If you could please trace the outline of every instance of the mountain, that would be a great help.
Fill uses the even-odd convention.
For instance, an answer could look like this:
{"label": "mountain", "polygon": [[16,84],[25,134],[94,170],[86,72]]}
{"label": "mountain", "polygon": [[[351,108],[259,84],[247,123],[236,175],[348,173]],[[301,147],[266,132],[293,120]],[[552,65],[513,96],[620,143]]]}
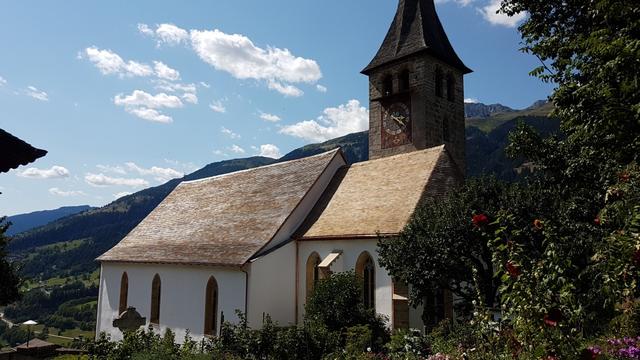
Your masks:
{"label": "mountain", "polygon": [[506,113],[517,111],[501,104],[492,104],[488,105],[481,103],[465,103],[464,105],[466,118],[480,119],[484,119],[488,118],[494,114],[501,113]]}
{"label": "mountain", "polygon": [[[296,149],[277,160],[261,157],[229,160],[213,163],[180,179],[174,179],[162,185],[146,189],[119,199],[101,208],[92,209],[69,216],[17,235],[10,245],[12,256],[24,261],[23,271],[26,276],[43,279],[83,275],[95,270],[97,266],[94,259],[116,244],[159,204],[181,181],[198,179],[309,156],[341,146],[350,164],[368,159],[368,131],[351,134],[322,143],[309,145]],[[467,176],[474,176],[491,173],[505,180],[512,180],[516,178],[515,168],[522,166],[522,161],[510,159],[504,153],[509,131],[520,121],[530,124],[544,134],[558,132],[558,122],[545,116],[538,116],[534,114],[548,112],[548,104],[531,109],[494,113],[485,119],[467,119]],[[504,117],[508,112],[509,118]]]}
{"label": "mountain", "polygon": [[[485,105],[480,103],[472,104],[465,104],[465,113],[468,106],[475,109],[476,107],[496,110],[487,117],[473,117],[467,116],[466,123],[467,129],[470,127],[475,127],[486,133],[488,133],[500,126],[517,118],[530,117],[548,117],[553,109],[553,104],[545,100],[538,100],[528,107],[521,110],[514,110],[499,104],[489,105]],[[501,111],[496,111],[500,109],[504,109]],[[487,112],[491,110],[483,110]]]}
{"label": "mountain", "polygon": [[23,214],[14,215],[7,218],[12,224],[6,233],[6,235],[11,236],[49,223],[58,219],[92,209],[93,208],[85,204],[80,206],[70,206],[58,208],[59,209],[39,211]]}

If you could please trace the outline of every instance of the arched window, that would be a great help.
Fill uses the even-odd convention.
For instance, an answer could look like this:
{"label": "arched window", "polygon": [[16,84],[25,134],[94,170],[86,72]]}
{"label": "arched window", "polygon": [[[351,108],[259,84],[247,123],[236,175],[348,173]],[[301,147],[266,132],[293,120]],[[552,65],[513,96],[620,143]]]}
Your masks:
{"label": "arched window", "polygon": [[123,272],[121,279],[120,289],[119,308],[119,314],[121,314],[127,309],[128,295],[128,276],[126,272]]}
{"label": "arched window", "polygon": [[208,281],[206,286],[205,305],[205,315],[204,334],[207,335],[213,336],[217,334],[217,322],[218,300],[218,285],[214,277],[212,275]]}
{"label": "arched window", "polygon": [[375,308],[375,264],[372,258],[368,252],[363,252],[359,257],[356,264],[356,274],[362,279],[363,283],[363,302],[366,308]]}
{"label": "arched window", "polygon": [[453,75],[450,71],[447,75],[447,97],[448,101],[454,101],[455,99],[455,80]]}
{"label": "arched window", "polygon": [[443,74],[441,68],[437,67],[435,73],[435,93],[437,97],[443,97],[443,79],[444,81]]}
{"label": "arched window", "polygon": [[317,282],[320,278],[319,268],[318,267],[321,261],[320,256],[315,252],[309,256],[306,265],[306,293],[307,299],[310,297]]}
{"label": "arched window", "polygon": [[408,69],[404,69],[400,74],[399,82],[401,91],[408,91],[410,88],[410,73]]}
{"label": "arched window", "polygon": [[443,141],[448,142],[452,141],[451,140],[450,134],[449,119],[446,117],[444,117],[442,121],[442,127]]}
{"label": "arched window", "polygon": [[161,282],[160,278],[158,274],[156,274],[153,279],[152,285],[151,298],[151,304],[150,323],[155,324],[159,324],[160,314],[161,287]]}
{"label": "arched window", "polygon": [[393,92],[393,79],[391,75],[386,75],[383,80],[382,89],[383,87],[383,96],[387,96],[392,94]]}

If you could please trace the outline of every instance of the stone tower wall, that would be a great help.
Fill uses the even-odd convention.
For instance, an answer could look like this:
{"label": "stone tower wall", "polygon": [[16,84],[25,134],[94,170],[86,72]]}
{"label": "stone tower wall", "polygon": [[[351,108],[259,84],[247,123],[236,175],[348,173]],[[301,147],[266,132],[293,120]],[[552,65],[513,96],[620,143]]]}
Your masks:
{"label": "stone tower wall", "polygon": [[[464,85],[462,72],[433,57],[423,53],[379,67],[371,72],[369,85],[370,111],[369,148],[369,158],[374,159],[427,148],[444,144],[463,174],[465,167],[465,131],[464,108]],[[412,128],[412,143],[386,149],[382,149],[382,101],[389,97],[384,97],[382,92],[383,80],[390,74],[393,79],[393,96],[403,96],[399,94],[400,82],[400,74],[405,69],[409,70]],[[443,78],[443,97],[436,96],[436,70],[438,66],[442,70]],[[449,73],[453,75],[455,82],[454,96],[453,101],[448,101],[446,80]],[[449,122],[449,141],[445,142],[443,131],[443,122],[446,118]]]}

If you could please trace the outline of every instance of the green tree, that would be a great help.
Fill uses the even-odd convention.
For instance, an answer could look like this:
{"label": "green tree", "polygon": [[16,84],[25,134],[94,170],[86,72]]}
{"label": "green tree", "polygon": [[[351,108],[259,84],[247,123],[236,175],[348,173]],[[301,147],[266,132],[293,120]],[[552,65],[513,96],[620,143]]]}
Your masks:
{"label": "green tree", "polygon": [[8,304],[16,300],[20,297],[19,288],[21,284],[21,280],[18,275],[18,270],[15,264],[9,261],[6,248],[10,239],[4,235],[11,224],[6,221],[6,217],[2,217],[0,220],[0,306]]}
{"label": "green tree", "polygon": [[494,264],[487,237],[476,229],[486,226],[496,218],[501,210],[508,206],[511,212],[520,218],[519,227],[525,230],[530,227],[530,219],[532,215],[552,206],[553,197],[540,197],[531,189],[521,184],[508,184],[489,177],[470,179],[460,188],[441,199],[430,199],[417,209],[410,222],[397,238],[381,239],[378,244],[381,265],[387,269],[393,277],[411,285],[410,299],[414,305],[419,304],[436,289],[446,289],[463,299],[468,308],[472,301],[478,299],[486,306],[493,307],[496,303],[497,290],[501,282],[494,277]]}
{"label": "green tree", "polygon": [[350,272],[333,273],[330,277],[321,280],[315,285],[312,293],[305,306],[305,322],[310,326],[322,325],[330,331],[337,331],[345,334],[350,327],[365,325],[371,330],[373,342],[372,348],[381,349],[388,338],[388,334],[385,324],[385,319],[376,314],[375,310],[366,308],[363,303],[362,280],[351,270]]}
{"label": "green tree", "polygon": [[640,7],[636,1],[606,0],[574,1],[554,0],[503,0],[501,11],[510,16],[521,11],[529,14],[528,18],[519,28],[524,42],[523,51],[539,58],[543,64],[531,72],[545,81],[556,83],[557,87],[551,97],[556,107],[555,115],[560,118],[563,130],[568,137],[566,143],[573,151],[574,158],[567,158],[568,171],[584,166],[595,168],[607,167],[608,163],[625,165],[633,161],[638,161],[640,156],[640,84],[638,70],[640,66]]}

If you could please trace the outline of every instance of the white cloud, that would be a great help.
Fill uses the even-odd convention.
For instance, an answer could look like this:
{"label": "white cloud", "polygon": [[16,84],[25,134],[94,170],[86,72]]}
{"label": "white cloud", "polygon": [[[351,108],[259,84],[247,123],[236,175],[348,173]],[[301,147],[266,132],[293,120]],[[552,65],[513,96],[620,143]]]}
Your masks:
{"label": "white cloud", "polygon": [[273,80],[269,80],[268,84],[268,88],[276,91],[288,97],[301,97],[305,93],[300,89],[292,85],[286,85],[279,82]]}
{"label": "white cloud", "polygon": [[69,170],[64,167],[55,165],[48,169],[41,169],[33,167],[18,173],[17,175],[21,177],[37,179],[53,179],[64,178],[69,177],[70,173]]}
{"label": "white cloud", "polygon": [[140,23],[136,26],[141,34],[148,36],[152,36],[156,33],[146,24]]}
{"label": "white cloud", "polygon": [[44,91],[40,90],[33,86],[28,86],[26,91],[25,93],[26,95],[38,100],[43,101],[49,101],[48,94]]}
{"label": "white cloud", "polygon": [[85,54],[91,63],[95,65],[103,75],[107,75],[116,74],[122,77],[144,76],[150,76],[154,74],[153,69],[148,65],[133,61],[126,62],[116,53],[110,50],[103,50],[93,46],[85,49]]}
{"label": "white cloud", "polygon": [[227,128],[223,127],[221,127],[221,133],[232,139],[237,139],[241,137],[240,135]]}
{"label": "white cloud", "polygon": [[7,84],[7,80],[5,79],[1,76],[0,77],[0,86],[3,86]]}
{"label": "white cloud", "polygon": [[227,34],[217,29],[212,31],[208,30],[201,31],[197,30],[191,30],[190,37],[192,47],[201,59],[218,70],[227,72],[237,79],[267,80],[270,88],[290,96],[301,96],[303,92],[290,84],[292,83],[316,83],[322,76],[320,68],[315,60],[294,56],[289,50],[269,46],[265,49],[258,47],[246,36],[239,34]]}
{"label": "white cloud", "polygon": [[214,100],[209,106],[214,112],[223,113],[227,112],[226,111],[226,107],[223,104],[221,100]]}
{"label": "white cloud", "polygon": [[318,84],[317,86],[316,84],[316,88],[319,92],[323,93],[326,93],[328,91],[327,87],[326,87],[322,85]]}
{"label": "white cloud", "polygon": [[227,154],[226,154],[221,150],[214,150],[211,152],[215,155],[222,156],[227,156]]}
{"label": "white cloud", "polygon": [[120,178],[110,177],[103,174],[102,173],[98,174],[88,173],[85,177],[85,181],[90,185],[97,187],[116,186],[141,187],[148,186],[149,184],[146,180],[139,178]]}
{"label": "white cloud", "polygon": [[102,49],[92,46],[84,50],[84,54],[79,52],[78,56],[81,60],[85,55],[103,75],[117,75],[121,77],[148,77],[154,75],[160,79],[163,79],[175,81],[180,79],[180,72],[159,61],[155,61],[153,66],[132,60],[126,61],[119,55],[111,50],[106,49]]}
{"label": "white cloud", "polygon": [[168,80],[175,81],[180,79],[180,73],[176,70],[171,68],[165,64],[159,61],[154,61],[154,67],[156,75],[159,78]]}
{"label": "white cloud", "polygon": [[472,104],[475,103],[479,103],[479,100],[475,98],[465,98],[464,101],[464,103]]}
{"label": "white cloud", "polygon": [[122,167],[120,166],[100,165],[100,164],[95,166],[102,172],[108,172],[115,173],[123,175],[126,174],[126,170]]}
{"label": "white cloud", "polygon": [[198,98],[195,94],[191,93],[186,93],[181,96],[181,97],[184,101],[193,104],[198,104]]}
{"label": "white cloud", "polygon": [[183,177],[185,175],[183,173],[171,168],[165,168],[154,166],[150,168],[143,168],[132,162],[127,162],[125,165],[132,171],[136,172],[143,176],[152,176],[156,180],[162,182],[177,178]]}
{"label": "white cloud", "polygon": [[174,120],[170,117],[155,109],[166,108],[179,108],[183,106],[182,101],[177,96],[160,93],[156,95],[152,95],[141,90],[134,90],[131,95],[123,96],[121,93],[114,98],[114,104],[118,106],[124,106],[126,111],[145,120],[163,123],[169,123]]}
{"label": "white cloud", "polygon": [[120,192],[118,193],[117,193],[113,195],[115,199],[117,199],[133,194],[130,192]]}
{"label": "white cloud", "polygon": [[148,24],[141,23],[137,26],[140,33],[146,36],[152,37],[156,39],[158,47],[162,45],[177,45],[188,40],[189,36],[188,32],[185,30],[180,28],[173,24],[168,24],[168,23],[157,25],[154,31]]}
{"label": "white cloud", "polygon": [[244,154],[245,152],[245,150],[241,147],[235,144],[234,144],[228,149],[231,151],[237,154]]}
{"label": "white cloud", "polygon": [[323,111],[323,115],[319,116],[316,120],[308,120],[284,127],[279,131],[281,133],[313,141],[324,141],[351,133],[367,130],[369,121],[369,112],[366,108],[361,106],[359,100],[351,100],[347,103],[333,108],[327,108]]}
{"label": "white cloud", "polygon": [[261,112],[260,113],[260,118],[266,121],[271,122],[277,122],[281,120],[281,119],[279,116],[272,114]]}
{"label": "white cloud", "polygon": [[157,79],[155,89],[170,92],[177,92],[190,93],[197,94],[197,88],[195,84],[191,83],[188,84],[174,83],[164,80],[158,80]]}
{"label": "white cloud", "polygon": [[187,31],[178,27],[173,24],[165,24],[158,25],[155,31],[155,34],[158,39],[159,44],[162,43],[170,45],[177,45],[182,42],[187,40],[189,36]]}
{"label": "white cloud", "polygon": [[173,118],[158,111],[157,110],[143,107],[137,108],[125,108],[125,111],[138,117],[144,120],[161,123],[165,123],[165,124],[173,122]]}
{"label": "white cloud", "polygon": [[463,7],[467,6],[474,2],[476,0],[436,0],[435,3],[438,4],[444,3],[453,2]]}
{"label": "white cloud", "polygon": [[484,18],[493,25],[509,27],[513,28],[517,26],[520,22],[526,18],[527,14],[523,12],[510,17],[505,14],[496,12],[500,9],[502,0],[491,0],[487,5],[483,7],[478,9]]}
{"label": "white cloud", "polygon": [[259,156],[262,156],[272,158],[276,158],[276,159],[281,157],[280,149],[275,145],[271,144],[262,144],[264,145],[260,145],[260,149]]}
{"label": "white cloud", "polygon": [[49,189],[49,193],[53,195],[65,197],[78,196],[84,196],[87,194],[82,191],[77,191],[73,190],[67,191],[62,190],[56,187],[54,187]]}
{"label": "white cloud", "polygon": [[211,86],[211,85],[205,82],[200,82],[199,84],[204,87],[206,88],[210,88]]}
{"label": "white cloud", "polygon": [[121,93],[114,98],[114,104],[122,106],[144,106],[152,108],[179,108],[183,106],[183,104],[177,96],[172,95],[168,95],[165,93],[160,93],[156,95],[152,95],[141,90],[134,90],[133,94],[123,97]]}

